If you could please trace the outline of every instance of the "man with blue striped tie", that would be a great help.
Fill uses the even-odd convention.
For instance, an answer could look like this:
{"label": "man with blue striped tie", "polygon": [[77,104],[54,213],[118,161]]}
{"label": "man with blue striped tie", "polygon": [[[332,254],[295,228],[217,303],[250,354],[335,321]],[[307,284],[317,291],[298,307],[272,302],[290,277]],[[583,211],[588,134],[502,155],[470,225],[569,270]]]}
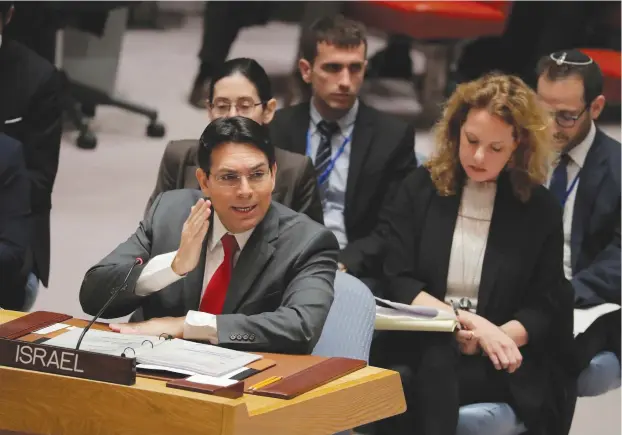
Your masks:
{"label": "man with blue striped tie", "polygon": [[374,278],[378,276],[384,247],[383,229],[379,222],[384,209],[392,199],[400,182],[416,165],[414,150],[414,126],[368,106],[358,97],[367,65],[367,42],[364,29],[361,24],[340,16],[319,18],[309,29],[303,29],[299,67],[303,80],[311,86],[312,94],[311,101],[277,111],[270,125],[271,136],[275,146],[311,157],[314,163],[323,207],[325,225],[333,231],[340,245],[339,268],[362,279],[374,290]]}

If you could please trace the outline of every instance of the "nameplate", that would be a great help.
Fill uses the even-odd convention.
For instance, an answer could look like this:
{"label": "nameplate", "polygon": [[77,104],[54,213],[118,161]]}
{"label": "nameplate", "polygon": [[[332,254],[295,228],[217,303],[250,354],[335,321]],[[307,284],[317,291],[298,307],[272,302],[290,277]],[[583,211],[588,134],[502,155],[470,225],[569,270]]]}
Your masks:
{"label": "nameplate", "polygon": [[0,338],[0,366],[8,367],[92,380],[124,385],[134,385],[136,381],[136,362],[135,358],[129,358],[99,354],[86,351],[63,348],[41,344]]}

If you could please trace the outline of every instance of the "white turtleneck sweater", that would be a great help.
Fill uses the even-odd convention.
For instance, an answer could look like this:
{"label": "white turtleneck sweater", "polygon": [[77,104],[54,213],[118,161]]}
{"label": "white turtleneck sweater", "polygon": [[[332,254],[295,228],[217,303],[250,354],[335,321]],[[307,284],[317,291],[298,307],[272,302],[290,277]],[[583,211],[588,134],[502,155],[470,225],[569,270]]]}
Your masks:
{"label": "white turtleneck sweater", "polygon": [[468,179],[463,190],[459,212],[454,232],[448,269],[447,288],[445,301],[449,303],[466,298],[470,299],[472,312],[476,309],[484,256],[486,248],[497,187],[496,182],[479,183]]}

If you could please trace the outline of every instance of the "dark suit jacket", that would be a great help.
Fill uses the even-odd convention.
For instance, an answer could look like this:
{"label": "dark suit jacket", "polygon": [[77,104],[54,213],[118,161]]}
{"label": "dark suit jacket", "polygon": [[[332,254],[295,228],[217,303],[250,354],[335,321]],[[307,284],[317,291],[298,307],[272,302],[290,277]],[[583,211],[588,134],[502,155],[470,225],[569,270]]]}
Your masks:
{"label": "dark suit jacket", "polygon": [[[572,340],[572,292],[563,273],[563,235],[561,209],[552,196],[543,185],[535,188],[529,201],[523,203],[514,195],[507,174],[503,173],[499,179],[487,245],[484,257],[481,281],[478,298],[478,313],[498,326],[514,319],[520,321],[529,334],[529,344],[520,349],[525,359],[521,368],[510,377],[510,387],[520,416],[531,422],[536,420],[545,403],[555,392],[551,382],[557,357],[556,350],[564,346],[564,352]],[[391,210],[389,222],[389,235],[385,266],[387,298],[410,305],[418,293],[423,290],[444,301],[453,235],[459,209],[461,194],[444,197],[438,194],[426,167],[421,167],[406,178],[397,195]]]}
{"label": "dark suit jacket", "polygon": [[581,173],[574,207],[571,238],[571,261],[573,276],[571,282],[575,291],[575,303],[579,306],[587,306],[606,302],[621,303],[620,207],[621,199],[621,146],[619,142],[611,138],[598,129],[595,139],[588,153]]}
{"label": "dark suit jacket", "polygon": [[21,142],[31,183],[31,204],[34,229],[32,250],[33,248],[35,272],[46,287],[48,283],[50,256],[50,215],[52,190],[57,172],[62,129],[61,122],[61,86],[58,72],[54,66],[24,46],[16,42],[7,41],[0,49],[0,130]]}
{"label": "dark suit jacket", "polygon": [[[338,244],[334,235],[318,223],[277,203],[272,204],[266,216],[255,229],[237,261],[226,297],[222,314],[217,321],[219,345],[254,351],[266,351],[288,353],[310,353],[319,338],[333,299],[333,286],[337,265]],[[110,294],[110,290],[122,284],[137,256],[147,263],[151,257],[178,250],[182,227],[189,214],[190,208],[202,196],[199,190],[185,189],[165,192],[157,197],[147,217],[132,236],[99,263],[87,272],[80,291],[80,301],[85,312],[93,315],[104,305]],[[144,266],[137,266],[130,276],[127,291],[122,292],[104,313],[107,318],[123,316],[137,310],[132,321],[167,316],[184,316],[190,310],[198,310],[201,295],[208,237],[206,237],[199,266],[184,278],[149,296],[141,297],[134,294],[135,285]],[[236,340],[236,336],[256,338]]]}
{"label": "dark suit jacket", "polygon": [[[374,276],[379,272],[377,258],[382,253],[383,243],[382,232],[378,225],[380,215],[393,197],[399,184],[408,173],[417,166],[414,151],[414,127],[401,120],[372,108],[360,102],[353,133],[347,183],[344,216],[348,245],[340,252],[339,261],[347,267],[349,273],[358,276]],[[306,154],[306,143],[310,120],[310,107],[308,102],[277,111],[273,120],[269,125],[271,136],[275,145],[300,154]]]}
{"label": "dark suit jacket", "polygon": [[15,140],[3,134],[0,134],[0,282],[0,307],[17,310],[21,309],[24,302],[26,278],[29,272],[29,246],[31,234],[30,211],[30,184],[23,157],[21,144]]}
{"label": "dark suit jacket", "polygon": [[[314,168],[310,159],[277,148],[275,154],[277,166],[277,174],[272,199],[296,211],[307,215],[317,222],[323,224],[323,213],[318,191]],[[161,161],[155,188],[148,202],[145,212],[146,216],[155,198],[164,191],[185,188],[200,189],[195,173],[198,166],[197,158],[198,140],[191,139],[172,141],[168,143]]]}

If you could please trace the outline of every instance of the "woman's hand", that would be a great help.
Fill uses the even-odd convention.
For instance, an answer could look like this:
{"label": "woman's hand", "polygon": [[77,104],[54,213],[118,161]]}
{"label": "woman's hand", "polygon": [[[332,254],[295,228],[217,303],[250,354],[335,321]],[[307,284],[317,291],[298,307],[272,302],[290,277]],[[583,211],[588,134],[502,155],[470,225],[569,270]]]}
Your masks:
{"label": "woman's hand", "polygon": [[460,352],[465,355],[475,355],[481,351],[478,340],[476,339],[473,331],[465,330],[459,330],[456,334],[456,339],[458,343]]}
{"label": "woman's hand", "polygon": [[515,342],[500,328],[481,316],[466,312],[460,312],[458,319],[465,330],[473,332],[474,336],[472,340],[476,339],[482,350],[486,353],[497,370],[506,369],[510,374],[518,369],[522,362],[522,355]]}

